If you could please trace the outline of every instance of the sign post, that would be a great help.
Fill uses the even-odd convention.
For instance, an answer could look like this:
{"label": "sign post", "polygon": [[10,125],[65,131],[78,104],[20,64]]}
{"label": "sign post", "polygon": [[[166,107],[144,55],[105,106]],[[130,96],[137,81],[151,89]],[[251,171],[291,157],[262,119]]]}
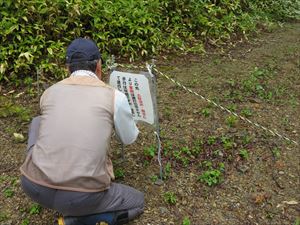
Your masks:
{"label": "sign post", "polygon": [[[110,75],[109,84],[113,87],[122,92],[126,95],[128,102],[130,106],[133,117],[136,122],[140,122],[148,124],[155,128],[155,134],[157,142],[158,157],[158,161],[160,166],[160,177],[162,180],[163,174],[163,170],[161,160],[161,145],[159,135],[159,127],[157,107],[156,88],[156,78],[152,72],[153,64],[151,65],[147,64],[146,67],[149,72],[141,72],[137,73],[118,71],[113,69]],[[122,147],[122,153],[124,159],[123,145]]]}

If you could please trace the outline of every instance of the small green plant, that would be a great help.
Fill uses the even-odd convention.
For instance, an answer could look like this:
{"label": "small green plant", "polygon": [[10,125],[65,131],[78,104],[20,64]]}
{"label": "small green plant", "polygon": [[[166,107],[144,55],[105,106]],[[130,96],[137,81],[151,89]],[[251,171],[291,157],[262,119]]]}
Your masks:
{"label": "small green plant", "polygon": [[21,223],[21,225],[29,225],[30,224],[30,220],[27,218],[25,218]]}
{"label": "small green plant", "polygon": [[215,136],[209,136],[207,140],[207,144],[210,145],[212,145],[216,143],[217,139],[217,137]]}
{"label": "small green plant", "polygon": [[168,162],[165,167],[164,170],[164,179],[166,179],[170,176],[171,170],[171,164],[172,163]]}
{"label": "small green plant", "polygon": [[29,210],[29,214],[34,215],[39,214],[42,210],[42,208],[39,204],[35,203],[33,204],[32,204]]}
{"label": "small green plant", "polygon": [[198,180],[208,185],[208,186],[212,186],[216,185],[220,183],[222,179],[222,174],[220,170],[216,169],[212,169],[205,171],[203,174],[198,177]]}
{"label": "small green plant", "polygon": [[0,184],[6,182],[8,179],[9,181],[9,176],[5,175],[0,175]]}
{"label": "small green plant", "polygon": [[176,196],[174,192],[169,191],[165,193],[164,194],[164,198],[165,202],[170,203],[168,204],[175,205],[177,201],[177,200]]}
{"label": "small green plant", "polygon": [[150,178],[153,183],[154,183],[158,180],[158,176],[156,175],[152,175]]}
{"label": "small green plant", "polygon": [[182,152],[189,156],[192,154],[190,149],[188,149],[190,148],[186,146],[181,148],[181,152]]}
{"label": "small green plant", "polygon": [[2,212],[1,210],[0,215],[0,222],[4,222],[4,221],[8,220],[9,217],[7,213],[6,212]]}
{"label": "small green plant", "polygon": [[211,115],[211,110],[208,108],[204,108],[204,110],[203,108],[201,112],[203,116],[207,117]]}
{"label": "small green plant", "polygon": [[166,157],[169,153],[173,148],[173,142],[169,140],[168,140],[164,142],[163,145],[163,153]]}
{"label": "small green plant", "polygon": [[188,166],[190,162],[189,158],[185,157],[183,157],[182,156],[181,161],[184,167],[187,167]]}
{"label": "small green plant", "polygon": [[9,187],[7,188],[3,191],[4,195],[6,198],[10,198],[14,195],[14,191],[10,188]]}
{"label": "small green plant", "polygon": [[235,80],[231,79],[230,79],[226,81],[227,84],[232,87],[235,87],[236,83]]}
{"label": "small green plant", "polygon": [[279,148],[274,148],[272,151],[274,158],[276,159],[280,158],[281,155],[280,150]]}
{"label": "small green plant", "polygon": [[242,159],[247,160],[249,157],[249,153],[246,149],[242,149],[239,151],[239,155],[240,155]]}
{"label": "small green plant", "polygon": [[225,164],[222,162],[220,162],[219,165],[219,170],[223,172],[225,171]]}
{"label": "small green plant", "polygon": [[202,162],[202,166],[206,168],[212,168],[212,164],[213,165],[211,161],[206,161],[206,160]]}
{"label": "small green plant", "polygon": [[231,115],[227,117],[226,120],[226,124],[230,127],[235,127],[238,121],[238,118],[236,116],[232,115]]}
{"label": "small green plant", "polygon": [[114,172],[116,179],[121,179],[125,177],[125,173],[123,169],[121,168],[119,168],[114,171]]}
{"label": "small green plant", "polygon": [[167,119],[171,119],[172,111],[170,107],[166,106],[163,111],[163,114]]}
{"label": "small green plant", "polygon": [[201,152],[203,148],[203,140],[201,139],[195,139],[197,140],[193,141],[193,147],[191,148],[191,152],[194,157],[197,157]]}
{"label": "small green plant", "polygon": [[144,155],[145,155],[147,159],[151,159],[155,156],[156,152],[156,148],[152,145],[153,146],[145,147],[144,150]]}
{"label": "small green plant", "polygon": [[175,150],[173,153],[174,158],[177,160],[181,161],[182,157],[182,152],[178,150]]}
{"label": "small green plant", "polygon": [[255,67],[253,71],[252,70],[251,75],[257,78],[263,78],[267,76],[268,74],[268,70],[267,70],[263,68],[261,68]]}
{"label": "small green plant", "polygon": [[31,117],[30,114],[30,110],[20,105],[14,104],[10,101],[6,101],[3,106],[0,106],[0,118],[3,117],[3,118],[10,117],[16,117],[20,119],[21,121],[25,121],[25,122],[29,121]]}
{"label": "small green plant", "polygon": [[250,143],[252,139],[250,135],[246,134],[242,136],[242,142],[245,146],[246,145]]}
{"label": "small green plant", "polygon": [[182,224],[183,225],[190,225],[191,223],[189,218],[188,217],[184,217]]}
{"label": "small green plant", "polygon": [[231,138],[225,136],[224,135],[221,139],[223,146],[225,149],[229,149],[233,148],[236,144]]}
{"label": "small green plant", "polygon": [[230,111],[235,112],[237,110],[237,106],[235,104],[231,104],[227,107]]}
{"label": "small green plant", "polygon": [[170,92],[169,96],[173,97],[177,97],[178,93],[176,90],[174,90]]}
{"label": "small green plant", "polygon": [[241,111],[241,115],[242,115],[248,118],[249,117],[253,115],[251,109],[244,109]]}

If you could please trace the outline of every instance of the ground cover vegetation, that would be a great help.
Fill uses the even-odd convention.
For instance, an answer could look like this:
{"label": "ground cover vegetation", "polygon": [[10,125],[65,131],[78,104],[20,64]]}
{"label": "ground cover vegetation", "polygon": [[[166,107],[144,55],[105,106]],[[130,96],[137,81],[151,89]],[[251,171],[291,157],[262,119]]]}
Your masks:
{"label": "ground cover vegetation", "polygon": [[200,52],[205,51],[205,45],[218,45],[238,35],[246,35],[254,31],[259,24],[265,24],[274,21],[292,19],[298,17],[300,4],[298,0],[178,0],[123,0],[113,1],[99,0],[95,1],[87,0],[53,0],[49,1],[35,0],[24,1],[20,0],[0,0],[0,82],[10,82],[14,84],[30,83],[35,76],[37,69],[42,70],[48,77],[60,78],[65,75],[64,69],[56,66],[64,64],[65,48],[74,37],[86,36],[95,40],[103,53],[105,58],[112,54],[132,60],[142,57],[154,56],[163,52]]}

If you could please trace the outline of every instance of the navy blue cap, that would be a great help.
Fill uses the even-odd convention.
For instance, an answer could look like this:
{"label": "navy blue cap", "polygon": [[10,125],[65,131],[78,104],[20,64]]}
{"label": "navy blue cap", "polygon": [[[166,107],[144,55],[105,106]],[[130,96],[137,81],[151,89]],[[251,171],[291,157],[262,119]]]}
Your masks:
{"label": "navy blue cap", "polygon": [[97,60],[101,59],[101,55],[99,50],[97,46],[92,40],[83,38],[80,38],[76,39],[68,46],[66,54],[66,63],[70,64],[71,63],[75,63],[80,62]]}

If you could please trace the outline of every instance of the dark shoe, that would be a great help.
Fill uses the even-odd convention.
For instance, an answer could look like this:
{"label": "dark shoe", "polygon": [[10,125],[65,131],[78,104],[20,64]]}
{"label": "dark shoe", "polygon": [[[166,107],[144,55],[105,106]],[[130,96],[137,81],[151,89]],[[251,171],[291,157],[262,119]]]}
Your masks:
{"label": "dark shoe", "polygon": [[115,213],[116,221],[114,225],[120,225],[127,224],[129,221],[128,215],[128,211],[120,211]]}
{"label": "dark shoe", "polygon": [[115,213],[104,213],[100,214],[97,214],[85,216],[80,216],[76,217],[74,216],[58,217],[57,222],[56,221],[55,225],[115,225]]}

